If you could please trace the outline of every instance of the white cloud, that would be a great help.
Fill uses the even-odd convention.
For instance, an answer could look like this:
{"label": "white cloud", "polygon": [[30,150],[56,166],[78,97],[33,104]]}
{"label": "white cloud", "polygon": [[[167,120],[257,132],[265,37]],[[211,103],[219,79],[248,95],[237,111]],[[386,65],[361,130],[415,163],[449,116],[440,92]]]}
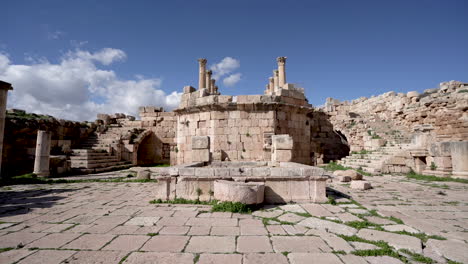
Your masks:
{"label": "white cloud", "polygon": [[58,39],[64,35],[65,33],[59,30],[55,30],[57,31],[49,32],[47,34],[47,38],[50,39],[54,39],[54,40]]}
{"label": "white cloud", "polygon": [[64,55],[56,65],[44,60],[33,62],[29,65],[12,64],[7,55],[0,53],[0,79],[12,83],[14,89],[8,97],[8,107],[20,108],[30,112],[52,115],[56,117],[74,120],[94,120],[97,113],[123,113],[136,115],[139,106],[148,105],[161,106],[169,110],[178,106],[181,93],[174,92],[168,95],[160,89],[161,85],[161,80],[157,78],[147,79],[141,76],[135,80],[124,80],[119,78],[114,71],[101,69],[97,66],[96,62],[108,65],[114,62],[124,60],[126,56],[125,52],[118,49],[106,48],[96,52],[92,52],[81,50],[70,51]]}
{"label": "white cloud", "polygon": [[238,83],[241,79],[242,74],[240,73],[234,73],[236,74],[232,74],[227,77],[223,79],[223,84],[226,86],[231,87]]}
{"label": "white cloud", "polygon": [[226,57],[220,62],[215,64],[210,67],[210,68],[213,72],[213,77],[214,79],[218,79],[223,76],[232,72],[241,66],[239,60],[235,59],[231,57]]}

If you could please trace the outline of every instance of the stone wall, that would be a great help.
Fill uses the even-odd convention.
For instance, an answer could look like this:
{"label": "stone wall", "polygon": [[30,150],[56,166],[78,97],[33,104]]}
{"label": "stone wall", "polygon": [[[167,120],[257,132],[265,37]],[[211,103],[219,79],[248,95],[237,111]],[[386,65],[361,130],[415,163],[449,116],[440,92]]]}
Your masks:
{"label": "stone wall", "polygon": [[21,110],[7,110],[5,129],[4,145],[2,159],[2,175],[9,177],[29,173],[33,171],[35,150],[38,130],[45,130],[51,132],[51,155],[66,155],[74,147],[80,144],[83,139],[84,139],[96,129],[96,126],[92,123],[67,121],[48,116],[32,114]]}

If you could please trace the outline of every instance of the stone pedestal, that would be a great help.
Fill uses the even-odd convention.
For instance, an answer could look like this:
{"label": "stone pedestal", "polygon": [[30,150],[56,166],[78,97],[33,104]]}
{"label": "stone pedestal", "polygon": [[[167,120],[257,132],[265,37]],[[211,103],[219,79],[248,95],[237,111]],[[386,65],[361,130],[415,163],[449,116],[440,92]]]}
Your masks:
{"label": "stone pedestal", "polygon": [[192,162],[209,162],[210,160],[210,137],[208,136],[195,136],[193,137],[192,138]]}
{"label": "stone pedestal", "polygon": [[287,135],[272,135],[272,162],[288,162],[292,160],[293,140],[291,136]]}
{"label": "stone pedestal", "polygon": [[7,99],[8,90],[12,90],[13,89],[10,83],[0,81],[0,178],[2,178],[1,170],[2,166],[1,167],[2,163],[3,143],[4,134],[5,118],[6,113],[4,112],[6,111]]}
{"label": "stone pedestal", "polygon": [[463,141],[459,142],[451,142],[450,146],[451,158],[452,165],[453,171],[452,173],[453,177],[468,177],[468,141]]}
{"label": "stone pedestal", "polygon": [[45,177],[49,176],[49,167],[50,153],[50,149],[51,133],[47,131],[43,131],[39,130],[37,134],[36,150],[35,155],[34,171],[32,172],[40,176]]}

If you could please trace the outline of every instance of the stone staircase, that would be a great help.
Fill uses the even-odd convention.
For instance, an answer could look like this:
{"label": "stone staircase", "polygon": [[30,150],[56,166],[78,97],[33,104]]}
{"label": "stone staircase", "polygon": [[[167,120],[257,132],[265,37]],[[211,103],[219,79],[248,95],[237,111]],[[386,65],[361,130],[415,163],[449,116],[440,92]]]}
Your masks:
{"label": "stone staircase", "polygon": [[106,133],[98,135],[91,135],[82,143],[78,149],[73,149],[73,154],[70,158],[70,163],[72,170],[78,173],[94,173],[115,170],[131,167],[131,162],[122,161],[115,155],[111,154],[111,144],[118,143],[120,136],[110,131],[106,131]]}
{"label": "stone staircase", "polygon": [[361,169],[366,172],[373,174],[378,174],[382,172],[382,168],[386,161],[410,147],[411,143],[410,132],[403,130],[397,130],[395,126],[389,122],[386,122],[375,119],[367,123],[368,127],[367,134],[371,137],[381,138],[386,141],[385,145],[373,150],[365,150],[358,152],[354,152],[350,155],[338,161],[338,164],[356,169]]}

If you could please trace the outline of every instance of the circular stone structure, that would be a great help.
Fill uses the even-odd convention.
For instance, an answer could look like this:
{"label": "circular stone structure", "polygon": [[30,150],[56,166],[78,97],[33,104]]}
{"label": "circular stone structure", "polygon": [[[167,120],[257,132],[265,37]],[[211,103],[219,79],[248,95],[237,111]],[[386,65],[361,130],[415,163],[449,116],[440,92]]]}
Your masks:
{"label": "circular stone structure", "polygon": [[214,183],[214,199],[221,201],[225,201],[238,202],[246,204],[261,204],[264,200],[264,190],[265,188],[264,183],[260,183],[248,182],[249,183],[221,180],[216,180]]}

